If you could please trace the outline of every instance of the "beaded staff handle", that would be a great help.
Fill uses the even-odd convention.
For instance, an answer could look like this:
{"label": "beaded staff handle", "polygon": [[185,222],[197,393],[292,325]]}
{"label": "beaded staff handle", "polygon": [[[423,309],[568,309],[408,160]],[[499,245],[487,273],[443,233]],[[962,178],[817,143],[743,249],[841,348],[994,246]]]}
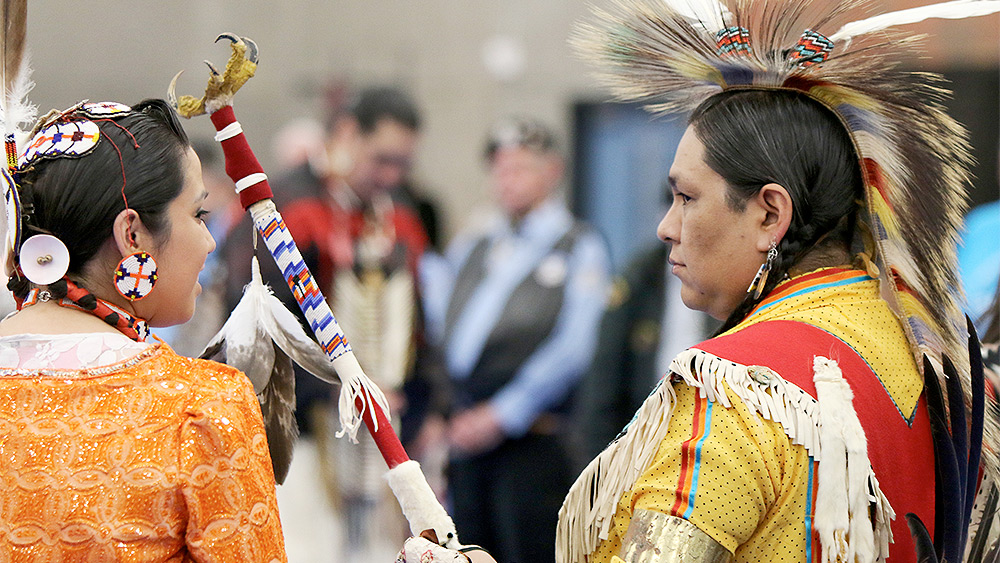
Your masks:
{"label": "beaded staff handle", "polygon": [[242,205],[248,211],[308,323],[334,367],[342,383],[339,406],[343,428],[338,436],[346,432],[353,435],[362,419],[389,468],[387,479],[415,536],[426,530],[434,530],[445,547],[458,548],[459,544],[453,521],[438,501],[416,461],[410,460],[378,400],[381,393],[364,373],[322,293],[314,280],[272,199],[273,195],[267,177],[249,145],[231,105],[233,95],[256,70],[257,48],[251,40],[224,33],[217,38],[231,41],[233,53],[223,74],[209,64],[212,74],[205,96],[198,101],[188,95],[178,99],[174,94],[175,76],[168,97],[184,118],[209,112],[225,157],[227,175],[233,180]]}
{"label": "beaded staff handle", "polygon": [[340,409],[356,409],[370,432],[389,469],[388,480],[415,535],[426,529],[435,529],[439,538],[450,538],[446,546],[458,545],[454,524],[435,496],[416,462],[410,460],[383,410],[372,397],[368,385],[373,385],[364,373],[324,296],[312,276],[272,200],[272,193],[266,176],[249,146],[231,106],[227,106],[210,115],[218,133],[216,139],[220,141],[225,156],[227,173],[234,182],[242,204],[251,214],[253,221],[320,344],[332,362],[342,382]]}

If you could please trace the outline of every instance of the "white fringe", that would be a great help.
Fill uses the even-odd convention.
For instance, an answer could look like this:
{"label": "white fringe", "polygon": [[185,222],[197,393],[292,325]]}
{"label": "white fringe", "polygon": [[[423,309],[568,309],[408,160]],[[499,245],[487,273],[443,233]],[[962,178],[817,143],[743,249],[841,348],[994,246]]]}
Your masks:
{"label": "white fringe", "polygon": [[[363,421],[363,414],[366,409],[371,409],[373,403],[381,408],[387,419],[391,417],[387,398],[378,386],[367,377],[352,351],[348,351],[332,361],[342,384],[338,400],[339,420],[342,428],[335,434],[339,439],[345,435],[354,443],[358,443],[357,433]],[[378,430],[378,420],[372,412],[373,432]],[[356,405],[358,399],[362,400],[362,406],[359,410]]]}
{"label": "white fringe", "polygon": [[672,385],[665,378],[656,387],[640,408],[621,436],[613,442],[586,467],[570,489],[560,510],[556,541],[556,561],[562,563],[583,562],[602,540],[607,539],[618,502],[622,495],[631,488],[652,460],[666,434],[676,398]]}
{"label": "white fringe", "polygon": [[[814,378],[818,399],[821,405],[819,423],[824,451],[818,467],[818,489],[815,507],[814,524],[823,547],[823,561],[884,561],[888,554],[888,544],[893,540],[889,523],[895,515],[888,501],[881,492],[867,456],[867,444],[863,429],[852,406],[853,393],[835,361],[817,355],[814,359]],[[869,507],[874,502],[876,509],[875,523],[870,522]]]}
{"label": "white fringe", "polygon": [[[741,365],[697,349],[689,349],[678,355],[670,365],[670,373],[699,390],[701,396],[728,408],[732,406],[731,392],[755,415],[779,423],[793,444],[801,445],[820,463],[815,519],[826,561],[866,561],[885,560],[892,538],[890,523],[895,514],[879,486],[867,456],[865,435],[851,404],[853,396],[836,363],[818,356],[814,363],[818,400],[766,367]],[[557,532],[556,559],[559,563],[582,563],[609,534],[611,523],[620,499],[635,483],[650,463],[666,434],[677,398],[669,381],[661,381],[621,436],[588,465],[572,487],[561,509]],[[876,515],[874,524],[868,518],[870,503],[875,505]]]}

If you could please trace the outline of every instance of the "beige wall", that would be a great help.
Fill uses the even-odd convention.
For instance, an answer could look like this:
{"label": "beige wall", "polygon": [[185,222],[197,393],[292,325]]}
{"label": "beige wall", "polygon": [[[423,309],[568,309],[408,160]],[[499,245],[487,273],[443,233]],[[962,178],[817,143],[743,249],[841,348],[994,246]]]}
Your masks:
{"label": "beige wall", "polygon": [[[268,149],[270,138],[285,122],[302,115],[320,116],[316,95],[332,74],[359,84],[393,82],[410,88],[423,108],[426,127],[416,175],[443,203],[448,233],[461,225],[469,210],[486,202],[479,158],[482,136],[492,121],[508,113],[536,114],[568,134],[572,100],[604,96],[592,86],[585,67],[571,55],[565,40],[573,22],[586,14],[586,3],[579,0],[343,0],[335,1],[313,0],[179,0],[89,1],[37,0],[29,7],[29,37],[37,86],[32,98],[44,109],[68,106],[83,97],[134,102],[144,97],[162,96],[175,71],[186,69],[178,91],[195,94],[203,87],[205,72],[200,60],[207,58],[224,65],[229,49],[210,43],[220,31],[231,31],[254,38],[261,47],[261,61],[257,75],[238,96],[237,109],[266,169],[275,163]],[[931,41],[934,59],[922,68],[934,68],[946,65],[997,66],[1000,15],[933,26],[945,40]],[[512,39],[525,53],[522,71],[510,79],[498,80],[485,69],[481,53],[487,40],[499,35]],[[190,125],[191,135],[208,136],[212,130],[206,118]],[[905,8],[924,1],[898,0],[892,3]]]}

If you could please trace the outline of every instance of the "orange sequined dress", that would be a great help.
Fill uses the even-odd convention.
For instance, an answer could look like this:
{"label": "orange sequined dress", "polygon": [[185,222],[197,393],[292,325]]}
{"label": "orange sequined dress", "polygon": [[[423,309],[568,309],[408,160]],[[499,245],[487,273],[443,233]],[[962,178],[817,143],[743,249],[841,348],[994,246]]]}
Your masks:
{"label": "orange sequined dress", "polygon": [[0,562],[188,562],[286,561],[270,460],[259,407],[248,379],[237,370],[212,362],[181,357],[161,343],[117,363],[86,369],[0,369]]}

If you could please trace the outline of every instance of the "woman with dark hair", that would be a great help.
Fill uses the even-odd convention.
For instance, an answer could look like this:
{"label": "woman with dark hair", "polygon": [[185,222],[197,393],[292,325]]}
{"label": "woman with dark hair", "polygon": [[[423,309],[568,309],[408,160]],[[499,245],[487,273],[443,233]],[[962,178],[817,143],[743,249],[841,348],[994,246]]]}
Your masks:
{"label": "woman with dark hair", "polygon": [[200,287],[196,279],[215,243],[204,224],[206,195],[200,164],[174,112],[163,100],[146,100],[133,107],[115,103],[83,103],[41,119],[20,158],[9,195],[13,213],[8,263],[10,284],[20,309],[0,323],[0,449],[5,461],[0,474],[0,559],[7,561],[285,561],[269,452],[259,406],[249,380],[241,372],[217,363],[180,357],[163,343],[148,342],[149,326],[170,326],[190,319]]}
{"label": "woman with dark hair", "polygon": [[[856,3],[755,0],[744,2],[624,0],[579,29],[576,45],[605,68],[604,77],[622,99],[653,102],[653,111],[692,113],[669,173],[672,206],[658,227],[685,304],[725,322],[716,336],[677,355],[669,371],[619,437],[591,462],[570,490],[560,513],[556,551],[559,562],[844,561],[961,561],[982,459],[987,476],[997,476],[996,420],[983,422],[983,381],[969,348],[976,348],[954,298],[957,285],[954,244],[964,202],[969,156],[961,128],[936,105],[941,90],[927,77],[894,71],[895,57],[907,42],[887,42],[877,31],[934,14],[959,18],[999,7],[980,2],[968,13],[955,3],[864,20],[825,31]],[[402,559],[411,561],[427,541],[416,537],[405,544]],[[980,453],[985,423],[992,444]]]}

